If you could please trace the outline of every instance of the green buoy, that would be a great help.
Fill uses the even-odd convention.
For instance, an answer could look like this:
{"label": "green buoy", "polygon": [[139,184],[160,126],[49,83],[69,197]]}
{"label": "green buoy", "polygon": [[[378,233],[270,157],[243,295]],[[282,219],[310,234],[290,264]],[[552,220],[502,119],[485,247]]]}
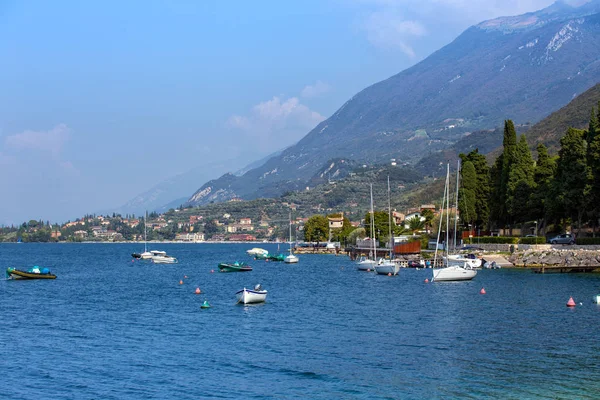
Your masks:
{"label": "green buoy", "polygon": [[207,309],[211,307],[209,303],[207,303],[209,302],[205,300],[201,306],[201,309]]}

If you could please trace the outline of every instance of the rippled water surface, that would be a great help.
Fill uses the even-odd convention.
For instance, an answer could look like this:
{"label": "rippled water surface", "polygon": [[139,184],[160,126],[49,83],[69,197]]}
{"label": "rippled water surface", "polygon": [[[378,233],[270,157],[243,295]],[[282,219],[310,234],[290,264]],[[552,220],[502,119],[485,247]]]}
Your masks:
{"label": "rippled water surface", "polygon": [[[324,399],[341,398],[598,398],[600,394],[600,307],[592,303],[592,296],[600,293],[600,276],[587,274],[541,275],[522,270],[482,270],[472,282],[423,283],[432,271],[405,269],[395,278],[357,271],[346,256],[302,255],[297,265],[252,260],[253,272],[219,274],[217,264],[224,261],[251,261],[244,251],[255,245],[229,244],[151,244],[152,249],[164,250],[181,260],[177,265],[161,265],[131,260],[130,253],[143,250],[143,244],[1,244],[0,267],[49,266],[58,277],[55,281],[0,281],[0,369],[3,379],[0,397],[19,399],[74,399],[299,398]],[[235,305],[235,291],[261,283],[269,292],[266,304],[250,306]],[[564,306],[571,295],[579,305],[573,310]],[[212,309],[200,310],[203,300],[211,302]],[[264,247],[274,252],[276,245],[269,244]],[[197,286],[203,291],[199,296],[194,293]],[[488,294],[478,294],[483,286]]]}

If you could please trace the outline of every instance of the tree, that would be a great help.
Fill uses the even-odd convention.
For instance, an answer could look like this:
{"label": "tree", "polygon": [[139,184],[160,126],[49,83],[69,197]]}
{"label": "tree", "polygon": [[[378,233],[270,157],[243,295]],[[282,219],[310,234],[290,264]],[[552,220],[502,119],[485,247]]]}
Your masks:
{"label": "tree", "polygon": [[581,228],[581,222],[585,209],[586,200],[585,195],[586,186],[588,182],[588,171],[586,158],[587,152],[587,144],[584,139],[584,131],[572,128],[569,128],[566,135],[560,141],[561,147],[559,151],[559,157],[557,165],[557,172],[555,180],[559,202],[562,206],[566,215],[572,219],[578,221],[578,228]]}
{"label": "tree", "polygon": [[506,205],[507,214],[510,222],[516,221],[521,222],[527,220],[527,211],[526,207],[529,202],[529,198],[534,184],[534,163],[525,136],[521,135],[520,139],[515,149],[513,166],[511,165],[507,184]]}
{"label": "tree", "polygon": [[461,180],[462,184],[459,190],[459,201],[458,205],[459,209],[460,219],[464,224],[473,224],[477,218],[476,211],[476,198],[477,176],[475,168],[471,161],[466,161],[461,168]]}
{"label": "tree", "polygon": [[600,101],[599,103],[598,116],[594,113],[594,109],[592,109],[587,137],[588,146],[587,151],[588,181],[588,186],[586,190],[587,198],[588,196],[587,208],[592,221],[597,221],[600,216],[600,128],[598,120],[600,116]]}
{"label": "tree", "polygon": [[432,224],[434,218],[434,214],[432,210],[430,209],[424,209],[421,213],[421,217],[425,218],[424,223],[425,228],[429,233],[429,230]]}
{"label": "tree", "polygon": [[413,217],[407,221],[409,225],[409,229],[413,234],[419,231],[423,230],[423,229],[425,225],[424,221],[418,216]]}
{"label": "tree", "polygon": [[[507,223],[511,222],[509,211],[509,184],[512,166],[516,164],[516,157],[517,146],[516,131],[512,120],[506,120],[504,128],[503,148],[502,167],[500,173],[500,183],[498,196],[499,196],[498,200],[500,203],[500,211],[499,220],[503,226]],[[514,185],[516,188],[516,181]]]}
{"label": "tree", "polygon": [[326,216],[320,215],[314,215],[308,219],[304,226],[304,233],[305,241],[312,242],[322,242],[327,241],[329,232],[329,222]]}
{"label": "tree", "polygon": [[[375,232],[373,234],[371,231],[371,216],[370,212],[366,214],[365,219],[365,227],[366,233],[368,237],[374,237],[379,240],[383,237],[387,238],[389,235],[389,213],[382,211],[374,211]],[[392,221],[392,233],[394,230],[394,221]]]}
{"label": "tree", "polygon": [[460,156],[463,164],[463,170],[465,162],[471,162],[475,168],[476,178],[476,185],[474,190],[475,194],[475,224],[480,226],[488,223],[490,215],[490,194],[491,190],[490,173],[490,169],[487,163],[486,157],[478,152],[478,148],[465,155],[461,154]]}
{"label": "tree", "polygon": [[534,171],[534,183],[529,201],[528,207],[530,218],[536,220],[543,220],[543,227],[548,216],[547,197],[551,190],[552,181],[554,177],[556,169],[556,162],[548,154],[548,150],[544,144],[540,143],[537,147],[538,156]]}
{"label": "tree", "polygon": [[219,228],[215,221],[213,220],[208,220],[204,225],[204,233],[208,236],[206,237],[210,237],[213,235],[218,232]]}

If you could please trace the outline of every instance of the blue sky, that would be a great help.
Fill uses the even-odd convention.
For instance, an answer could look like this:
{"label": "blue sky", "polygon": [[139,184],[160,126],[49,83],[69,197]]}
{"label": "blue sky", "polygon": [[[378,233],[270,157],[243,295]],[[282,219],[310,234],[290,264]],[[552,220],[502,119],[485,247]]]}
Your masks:
{"label": "blue sky", "polygon": [[[407,68],[448,43],[469,26],[486,19],[537,10],[551,4],[551,0],[514,1],[424,0],[417,2],[407,0],[201,1],[22,1],[0,0],[0,51],[2,63],[0,78],[0,173],[0,224],[17,224],[33,218],[60,222],[93,212],[117,207],[161,181],[194,168],[205,166],[212,179],[227,171],[223,167],[210,169],[213,162],[229,158],[231,171],[299,140],[358,91]],[[206,182],[201,178],[187,195]]]}

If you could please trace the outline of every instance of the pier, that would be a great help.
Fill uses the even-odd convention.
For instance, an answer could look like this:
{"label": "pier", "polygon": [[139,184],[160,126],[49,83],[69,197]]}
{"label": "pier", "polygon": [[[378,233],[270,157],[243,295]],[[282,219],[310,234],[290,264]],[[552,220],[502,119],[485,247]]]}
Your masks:
{"label": "pier", "polygon": [[530,268],[533,272],[542,274],[549,273],[591,273],[600,272],[600,266],[593,266],[589,265],[585,266],[579,265],[543,265],[533,266],[529,265],[524,267]]}

